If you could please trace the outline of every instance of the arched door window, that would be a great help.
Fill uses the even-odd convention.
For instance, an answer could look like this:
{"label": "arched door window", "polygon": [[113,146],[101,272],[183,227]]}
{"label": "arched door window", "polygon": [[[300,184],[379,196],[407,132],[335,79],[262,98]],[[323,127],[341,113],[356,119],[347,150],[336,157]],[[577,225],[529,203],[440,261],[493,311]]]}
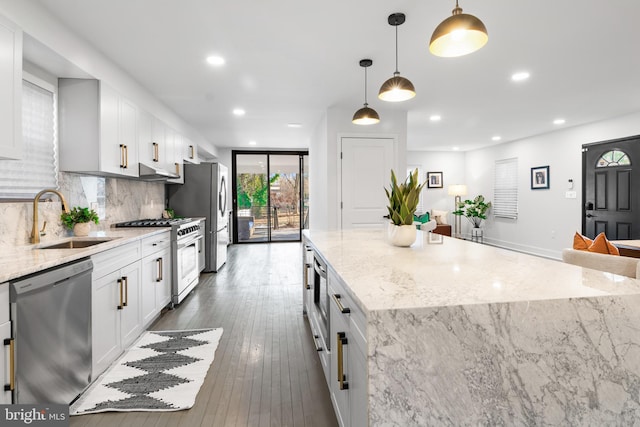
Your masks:
{"label": "arched door window", "polygon": [[610,151],[605,152],[598,160],[596,164],[596,168],[610,167],[623,166],[627,166],[631,164],[630,159],[626,152],[619,150],[615,149]]}

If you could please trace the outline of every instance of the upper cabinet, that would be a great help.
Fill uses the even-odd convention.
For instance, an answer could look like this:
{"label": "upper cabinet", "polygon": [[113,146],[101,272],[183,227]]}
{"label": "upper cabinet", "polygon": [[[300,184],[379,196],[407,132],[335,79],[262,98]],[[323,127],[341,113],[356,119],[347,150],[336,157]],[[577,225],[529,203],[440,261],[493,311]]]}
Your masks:
{"label": "upper cabinet", "polygon": [[138,110],[137,106],[101,81],[90,79],[66,79],[59,79],[58,95],[59,99],[60,147],[60,170],[65,171],[114,176],[138,177]]}
{"label": "upper cabinet", "polygon": [[183,141],[183,136],[171,128],[167,127],[166,131],[167,147],[170,158],[171,165],[169,167],[171,171],[176,173],[179,177],[176,179],[171,179],[167,181],[170,183],[184,183],[184,172],[183,168],[184,164],[182,155],[183,151],[182,147]]}
{"label": "upper cabinet", "polygon": [[183,142],[183,160],[188,163],[192,163],[199,164],[200,162],[197,151],[197,145],[193,143],[184,137]]}
{"label": "upper cabinet", "polygon": [[21,97],[22,85],[22,45],[23,35],[21,29],[0,15],[0,159],[19,159],[22,155]]}

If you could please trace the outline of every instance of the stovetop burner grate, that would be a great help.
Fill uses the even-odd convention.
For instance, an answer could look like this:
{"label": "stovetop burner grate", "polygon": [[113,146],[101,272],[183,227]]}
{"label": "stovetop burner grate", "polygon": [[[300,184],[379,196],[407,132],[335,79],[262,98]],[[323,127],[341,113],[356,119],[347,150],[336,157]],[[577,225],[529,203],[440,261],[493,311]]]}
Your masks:
{"label": "stovetop burner grate", "polygon": [[170,227],[174,225],[178,225],[190,221],[187,219],[143,219],[139,220],[128,221],[124,222],[115,224],[116,228],[133,227]]}

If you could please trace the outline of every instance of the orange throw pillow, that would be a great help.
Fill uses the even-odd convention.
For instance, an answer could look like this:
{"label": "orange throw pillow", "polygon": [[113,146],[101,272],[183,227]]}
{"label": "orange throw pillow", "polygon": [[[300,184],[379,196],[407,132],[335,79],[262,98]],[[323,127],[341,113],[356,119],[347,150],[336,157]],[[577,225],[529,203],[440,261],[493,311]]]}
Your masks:
{"label": "orange throw pillow", "polygon": [[618,249],[606,239],[604,232],[601,232],[594,240],[592,244],[588,249],[588,251],[598,253],[616,255],[620,255]]}
{"label": "orange throw pillow", "polygon": [[592,245],[593,241],[590,239],[576,232],[574,236],[573,247],[573,249],[578,250],[588,250],[591,245]]}

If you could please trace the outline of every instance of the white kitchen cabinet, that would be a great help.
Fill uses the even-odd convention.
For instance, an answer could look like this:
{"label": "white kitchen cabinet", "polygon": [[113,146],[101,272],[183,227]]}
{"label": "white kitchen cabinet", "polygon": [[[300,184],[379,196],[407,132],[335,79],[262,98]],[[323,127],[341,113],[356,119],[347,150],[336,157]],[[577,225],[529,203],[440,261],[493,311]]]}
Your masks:
{"label": "white kitchen cabinet", "polygon": [[148,237],[142,240],[142,293],[141,302],[143,327],[146,328],[160,314],[161,310],[171,302],[171,279],[172,275],[171,266],[171,249],[170,232],[166,231],[161,234]]}
{"label": "white kitchen cabinet", "polygon": [[368,426],[366,338],[364,334],[365,320],[364,315],[346,293],[336,274],[329,267],[328,276],[328,285],[330,297],[330,336],[332,340],[331,357],[331,378],[329,387],[332,401],[340,427]]}
{"label": "white kitchen cabinet", "polygon": [[138,177],[138,109],[136,105],[118,93],[103,82],[91,79],[72,79],[62,78],[58,82],[60,153],[60,167],[61,171],[77,172],[113,176]]}
{"label": "white kitchen cabinet", "polygon": [[0,404],[8,404],[12,403],[12,391],[6,390],[5,386],[10,384],[10,340],[12,336],[11,325],[9,314],[10,310],[9,299],[9,283],[0,284],[0,307],[3,307],[0,311],[0,342],[2,351],[0,351]]}
{"label": "white kitchen cabinet", "polygon": [[92,276],[92,377],[97,378],[126,348],[132,344],[142,331],[141,300],[141,277],[140,242],[135,242],[97,254],[91,257],[94,264],[94,270]]}
{"label": "white kitchen cabinet", "polygon": [[185,162],[195,164],[199,164],[200,160],[197,151],[197,144],[195,144],[187,138],[183,138],[182,151],[182,157]]}
{"label": "white kitchen cabinet", "polygon": [[174,163],[170,170],[179,175],[179,178],[167,180],[170,183],[184,183],[184,171],[183,148],[183,136],[171,128],[167,128],[167,148],[171,154],[171,161]]}
{"label": "white kitchen cabinet", "polygon": [[0,159],[18,159],[22,157],[22,106],[22,50],[23,34],[20,28],[0,15]]}

